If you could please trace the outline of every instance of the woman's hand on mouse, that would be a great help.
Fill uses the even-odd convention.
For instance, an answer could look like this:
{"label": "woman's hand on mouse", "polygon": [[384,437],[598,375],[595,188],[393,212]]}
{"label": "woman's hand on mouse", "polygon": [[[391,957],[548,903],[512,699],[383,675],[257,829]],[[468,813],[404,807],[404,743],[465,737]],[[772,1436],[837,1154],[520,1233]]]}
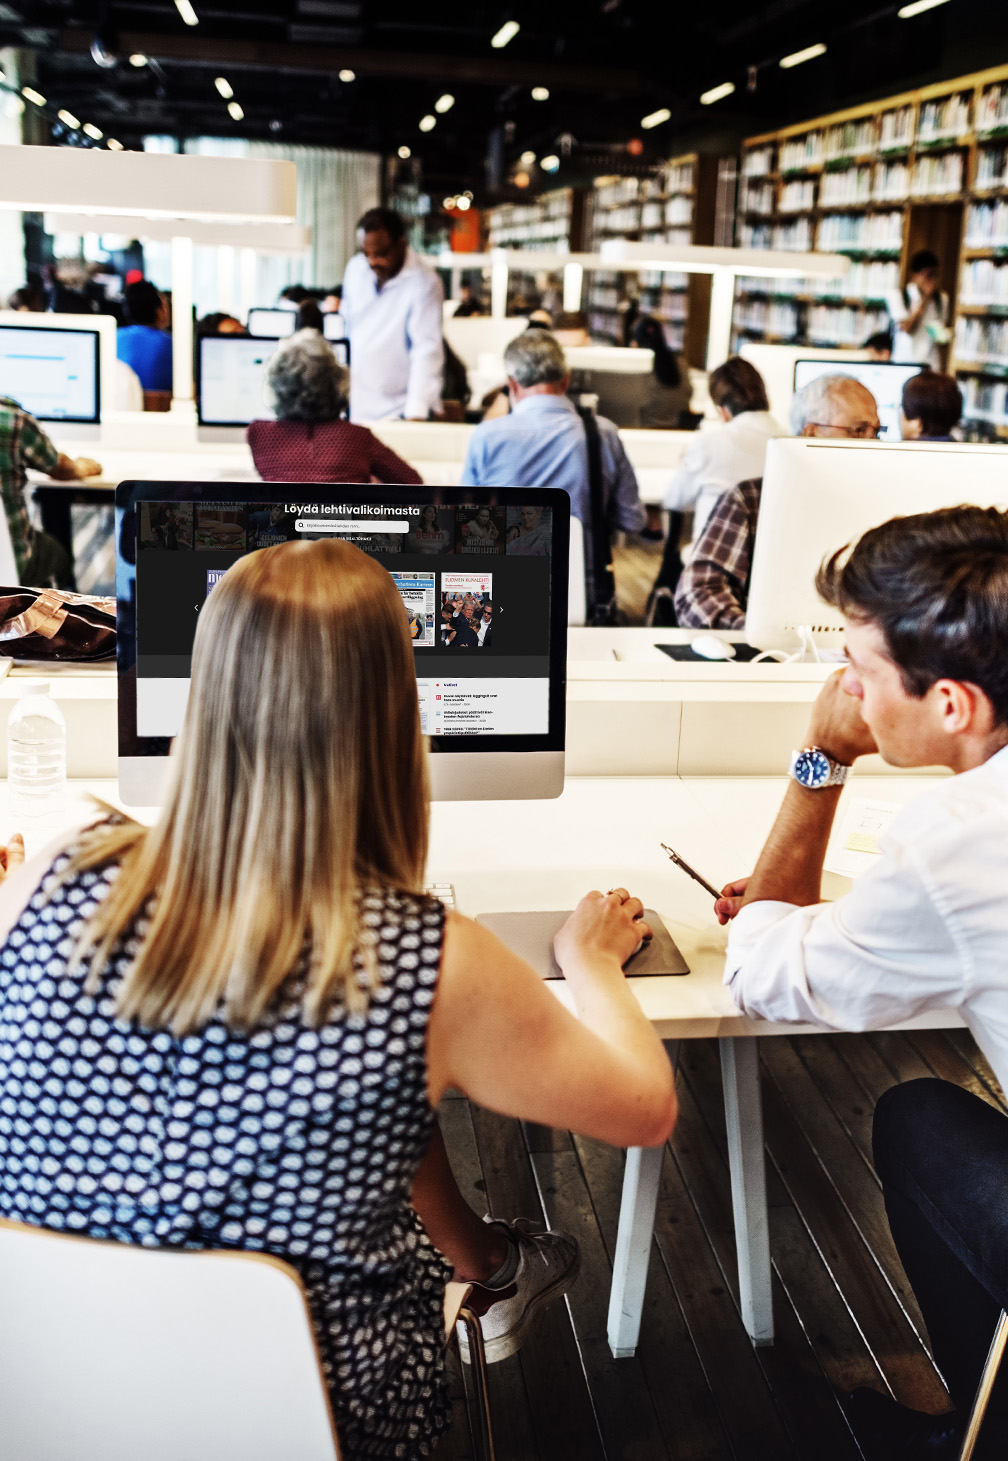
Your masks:
{"label": "woman's hand on mouse", "polygon": [[554,948],[557,961],[567,977],[582,971],[619,968],[637,951],[643,940],[651,936],[651,928],[643,921],[643,903],[625,888],[617,887],[604,894],[598,891],[589,892],[579,903],[555,937]]}

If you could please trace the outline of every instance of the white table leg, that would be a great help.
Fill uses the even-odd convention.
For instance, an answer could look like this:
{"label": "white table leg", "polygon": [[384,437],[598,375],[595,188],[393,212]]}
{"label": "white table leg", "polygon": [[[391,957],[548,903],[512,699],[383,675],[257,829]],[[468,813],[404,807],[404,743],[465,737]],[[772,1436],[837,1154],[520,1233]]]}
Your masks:
{"label": "white table leg", "polygon": [[741,1313],[747,1331],[755,1345],[772,1345],[774,1336],[765,1159],[758,1048],[756,1037],[719,1039],[723,1081],[739,1281]]}
{"label": "white table leg", "polygon": [[[627,1153],[608,1313],[608,1340],[614,1358],[632,1357],[638,1341],[664,1151],[664,1146],[651,1148],[629,1148]],[[672,1065],[677,1066],[679,1041],[666,1045]]]}

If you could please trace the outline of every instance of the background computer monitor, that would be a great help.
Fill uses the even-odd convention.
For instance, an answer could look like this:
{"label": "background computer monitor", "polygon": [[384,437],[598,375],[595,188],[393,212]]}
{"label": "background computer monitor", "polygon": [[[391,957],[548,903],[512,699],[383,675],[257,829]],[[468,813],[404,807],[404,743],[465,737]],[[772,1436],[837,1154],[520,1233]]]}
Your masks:
{"label": "background computer monitor", "polygon": [[344,316],[338,312],[331,312],[323,315],[323,335],[330,342],[346,339],[346,328]]}
{"label": "background computer monitor", "polygon": [[[255,419],[272,419],[274,414],[266,386],[266,369],[279,344],[277,339],[258,339],[239,336],[204,336],[199,339],[199,363],[197,397],[197,414],[201,439],[214,439],[214,433],[226,432],[239,438],[248,424]],[[328,341],[339,363],[349,365],[349,342],[344,340]]]}
{"label": "background computer monitor", "polygon": [[[215,482],[126,482],[116,489],[118,692],[120,796],[131,806],[160,802],[171,741],[179,729],[188,695],[191,650],[200,608],[219,577],[243,554],[288,539],[340,536],[355,542],[393,573],[409,618],[425,735],[430,735],[432,792],[436,798],[475,800],[557,796],[563,788],[570,499],[558,489],[361,486]],[[456,595],[492,605],[491,632],[476,644]]]}
{"label": "background computer monitor", "polygon": [[267,338],[281,338],[295,333],[297,317],[295,310],[282,308],[262,308],[256,307],[249,310],[247,324],[249,334],[254,337]]}
{"label": "background computer monitor", "polygon": [[744,631],[750,643],[762,649],[795,649],[801,642],[800,626],[810,628],[817,646],[839,650],[842,644],[842,620],[837,611],[824,605],[815,591],[814,577],[823,559],[873,527],[892,518],[965,503],[1008,508],[1008,456],[1004,447],[954,443],[894,443],[783,438],[768,442]]}
{"label": "background computer monitor", "polygon": [[901,440],[900,415],[903,389],[908,379],[920,372],[923,367],[918,363],[870,362],[847,362],[839,365],[834,361],[817,357],[797,359],[794,369],[794,391],[798,391],[815,378],[825,375],[844,375],[856,379],[868,389],[875,399],[882,431],[881,439],[892,442]]}
{"label": "background computer monitor", "polygon": [[99,337],[97,329],[60,330],[49,328],[34,328],[23,323],[15,325],[0,324],[0,395],[14,399],[28,412],[42,422],[94,426],[100,424]]}

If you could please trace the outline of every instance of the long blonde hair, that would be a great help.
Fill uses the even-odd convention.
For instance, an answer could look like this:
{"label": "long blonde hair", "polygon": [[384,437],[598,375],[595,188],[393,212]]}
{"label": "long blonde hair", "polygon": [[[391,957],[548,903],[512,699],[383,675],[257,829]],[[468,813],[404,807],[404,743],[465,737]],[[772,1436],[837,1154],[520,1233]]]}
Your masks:
{"label": "long blonde hair", "polygon": [[310,949],[304,1015],[316,1024],[336,999],[358,1009],[366,1002],[351,963],[361,941],[354,895],[365,884],[415,890],[421,886],[427,850],[427,780],[411,645],[403,603],[388,573],[357,548],[337,540],[287,543],[250,554],[232,566],[207,597],[195,636],[189,704],[175,750],[166,807],[155,827],[102,825],[87,837],[69,872],[116,861],[121,871],[83,932],[76,956],[89,963],[88,986],[94,988],[114,948],[152,898],[149,926],[117,993],[118,1013],[150,1027],[190,1033],[220,1011],[237,1028],[253,1027],[304,951]]}

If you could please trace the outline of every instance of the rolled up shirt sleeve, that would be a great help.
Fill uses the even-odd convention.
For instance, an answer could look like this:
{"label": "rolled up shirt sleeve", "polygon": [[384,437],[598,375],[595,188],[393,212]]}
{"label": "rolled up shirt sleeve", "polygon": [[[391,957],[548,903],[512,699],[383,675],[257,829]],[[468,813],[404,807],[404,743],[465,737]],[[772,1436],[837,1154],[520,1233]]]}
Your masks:
{"label": "rolled up shirt sleeve", "polygon": [[410,309],[407,325],[409,353],[409,370],[406,401],[403,413],[406,418],[426,420],[430,412],[439,412],[441,403],[443,367],[444,366],[442,292],[440,281],[433,274],[429,280],[424,280],[424,287]]}
{"label": "rolled up shirt sleeve", "polygon": [[972,967],[971,953],[939,910],[935,893],[907,847],[883,845],[886,852],[879,865],[858,879],[849,895],[833,903],[802,907],[772,900],[746,904],[731,924],[724,979],[739,1009],[745,1014],[779,1022],[806,1022],[825,1029],[855,1032],[885,1027],[927,1010],[960,1006],[970,994]]}

